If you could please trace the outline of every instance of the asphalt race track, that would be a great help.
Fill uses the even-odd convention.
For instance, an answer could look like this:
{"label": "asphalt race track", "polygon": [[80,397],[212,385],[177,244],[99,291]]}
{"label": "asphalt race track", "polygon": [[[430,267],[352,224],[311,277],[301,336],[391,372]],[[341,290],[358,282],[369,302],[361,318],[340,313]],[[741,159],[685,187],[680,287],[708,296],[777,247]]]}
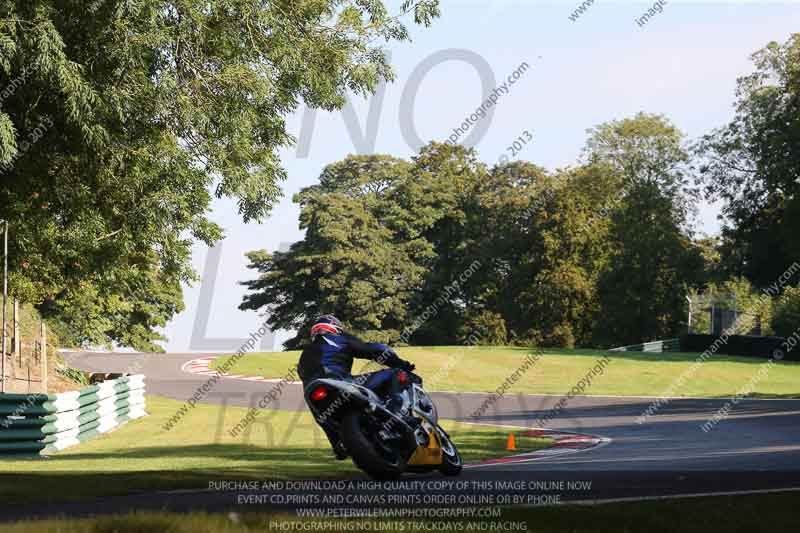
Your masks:
{"label": "asphalt race track", "polygon": [[[606,439],[602,444],[589,449],[549,455],[522,462],[482,465],[466,469],[459,480],[539,480],[546,482],[582,481],[583,489],[559,493],[560,501],[586,501],[800,488],[800,400],[740,400],[728,416],[708,433],[700,428],[728,399],[672,399],[645,423],[636,423],[653,398],[590,396],[573,397],[564,410],[547,422],[546,429],[593,435]],[[127,354],[73,353],[63,354],[72,366],[91,372],[140,372],[146,374],[148,393],[186,401],[209,377],[185,373],[180,367],[202,354]],[[560,400],[560,396],[508,395],[500,399],[481,417],[471,417],[487,397],[483,393],[433,393],[441,418],[528,428],[538,427],[536,423]],[[235,494],[222,491],[196,491],[109,498],[102,503],[104,512],[151,508],[222,510],[235,507]],[[220,379],[202,402],[254,407],[275,383]],[[306,409],[299,385],[289,385],[269,407],[286,410]],[[77,515],[96,512],[96,504],[78,503],[54,507],[51,511]],[[33,514],[19,507],[11,515]]]}

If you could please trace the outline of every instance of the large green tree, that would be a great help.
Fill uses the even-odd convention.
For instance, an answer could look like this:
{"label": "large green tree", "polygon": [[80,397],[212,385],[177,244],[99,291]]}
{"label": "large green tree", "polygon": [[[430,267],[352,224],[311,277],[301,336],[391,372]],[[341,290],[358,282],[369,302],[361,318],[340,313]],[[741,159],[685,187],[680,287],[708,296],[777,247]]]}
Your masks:
{"label": "large green tree", "polygon": [[723,229],[722,264],[730,275],[746,275],[757,287],[770,286],[800,254],[800,236],[796,230],[800,225],[800,33],[792,35],[783,45],[774,41],[752,56],[755,72],[738,79],[736,111],[733,121],[704,137],[698,145],[699,153],[705,158],[701,173],[708,195],[711,199],[724,201],[723,211],[726,223]]}
{"label": "large green tree", "polygon": [[551,173],[526,161],[493,167],[489,187],[482,193],[481,204],[484,220],[475,230],[481,256],[485,258],[486,266],[478,275],[481,313],[473,313],[477,319],[469,324],[473,329],[482,330],[482,321],[490,319],[495,312],[502,318],[509,341],[559,346],[588,343],[590,339],[596,297],[595,293],[596,279],[605,253],[603,243],[607,233],[603,219],[590,216],[592,207],[603,203],[616,188],[607,180],[613,175],[597,164]]}
{"label": "large green tree", "polygon": [[428,25],[438,14],[438,1],[403,1],[398,14],[390,13],[379,0],[129,0],[86,2],[75,0],[1,0],[0,13],[0,218],[11,221],[10,261],[13,293],[66,323],[78,343],[112,341],[143,349],[156,349],[157,329],[182,307],[180,283],[193,278],[188,254],[193,239],[210,244],[222,236],[220,228],[205,217],[213,196],[235,198],[244,221],[263,219],[277,198],[284,174],[277,152],[293,142],[283,119],[302,103],[329,110],[343,106],[346,92],[367,93],[393,75],[381,42],[409,39],[408,31],[399,15],[409,13],[417,23]]}
{"label": "large green tree", "polygon": [[562,346],[590,342],[596,308],[596,282],[608,252],[606,243],[608,220],[592,215],[592,207],[606,201],[617,189],[616,176],[607,165],[594,164],[553,175],[530,163],[518,162],[489,169],[479,161],[474,150],[432,142],[409,162],[385,156],[353,156],[325,168],[318,184],[303,190],[294,199],[301,205],[301,228],[307,233],[286,253],[251,252],[249,258],[259,277],[244,283],[250,290],[241,307],[245,309],[269,309],[272,327],[299,331],[287,344],[290,348],[301,344],[310,321],[323,312],[336,312],[354,331],[378,339],[422,344],[531,342]]}
{"label": "large green tree", "polygon": [[689,162],[690,156],[684,144],[684,135],[663,116],[640,113],[632,118],[603,124],[591,130],[586,150],[589,161],[606,164],[619,176],[620,187],[612,205],[601,206],[601,215],[610,218],[609,238],[612,252],[598,283],[600,314],[595,337],[600,344],[634,343],[677,334],[686,320],[685,292],[702,280],[703,259],[699,249],[691,239],[690,226],[694,194],[690,186]]}
{"label": "large green tree", "polygon": [[413,341],[425,344],[449,344],[463,341],[465,335],[460,326],[467,315],[475,312],[481,288],[480,277],[490,258],[482,256],[477,245],[479,235],[486,232],[486,216],[481,204],[481,195],[489,185],[486,165],[479,161],[475,150],[456,145],[434,143],[424,146],[413,159],[412,179],[421,186],[418,198],[410,198],[403,203],[404,209],[423,209],[429,216],[420,236],[431,246],[434,253],[422,259],[422,264],[427,271],[422,285],[410,304],[411,313],[417,317],[435,308],[435,317],[424,321],[415,331]]}
{"label": "large green tree", "polygon": [[300,225],[306,236],[286,253],[258,251],[249,254],[251,265],[260,274],[258,278],[244,283],[251,292],[244,299],[242,309],[269,309],[272,328],[297,329],[299,335],[286,344],[291,348],[301,343],[310,321],[321,313],[332,312],[344,320],[353,331],[384,341],[452,342],[457,338],[462,314],[470,304],[470,283],[452,284],[475,260],[474,251],[465,245],[471,223],[475,223],[475,194],[485,170],[471,149],[432,142],[409,162],[382,155],[354,156],[328,166],[320,177],[319,184],[304,189],[294,199],[301,207]]}
{"label": "large green tree", "polygon": [[287,343],[288,348],[300,345],[311,321],[320,314],[333,313],[345,320],[352,330],[380,340],[396,341],[408,318],[408,302],[413,292],[421,285],[424,271],[420,260],[432,253],[430,244],[419,237],[420,228],[427,224],[423,210],[411,211],[402,208],[400,204],[411,201],[420,192],[410,177],[410,166],[407,162],[387,156],[353,156],[324,168],[319,184],[304,189],[293,198],[301,206],[300,227],[306,232],[304,239],[292,245],[289,251],[270,253],[259,251],[249,253],[250,266],[259,272],[259,278],[243,283],[252,292],[246,296],[241,307],[245,309],[269,308],[271,328],[296,330],[299,334]]}

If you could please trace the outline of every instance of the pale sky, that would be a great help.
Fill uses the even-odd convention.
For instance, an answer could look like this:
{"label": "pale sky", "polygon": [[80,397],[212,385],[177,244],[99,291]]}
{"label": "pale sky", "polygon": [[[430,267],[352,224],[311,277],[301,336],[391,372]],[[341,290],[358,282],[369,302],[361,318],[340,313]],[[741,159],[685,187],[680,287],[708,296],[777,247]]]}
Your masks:
{"label": "pale sky", "polygon": [[[792,32],[800,31],[800,2],[700,2],[671,0],[641,28],[636,21],[654,2],[594,2],[574,23],[568,18],[582,1],[442,1],[442,15],[429,29],[412,27],[413,42],[390,45],[397,79],[386,87],[381,106],[378,99],[354,101],[356,129],[346,127],[343,113],[317,112],[312,128],[306,127],[306,155],[293,148],[281,153],[289,178],[281,185],[285,195],[269,219],[260,224],[242,224],[231,201],[215,201],[211,218],[223,226],[226,233],[205,333],[206,338],[245,338],[259,326],[258,314],[237,310],[245,290],[237,282],[254,277],[246,267],[245,251],[264,248],[274,251],[281,243],[299,241],[298,208],[290,199],[300,188],[315,183],[323,167],[352,153],[384,153],[408,158],[415,152],[404,137],[400,117],[405,117],[424,141],[444,139],[484,101],[481,79],[494,78],[498,86],[524,62],[531,66],[496,104],[494,115],[479,121],[485,132],[475,146],[481,159],[491,166],[509,145],[527,129],[535,138],[518,157],[552,169],[576,163],[586,138],[586,129],[606,121],[631,116],[640,111],[665,114],[692,140],[731,119],[736,78],[753,70],[748,56],[773,40],[784,42]],[[201,282],[184,290],[186,309],[166,327],[167,351],[188,351],[198,312]],[[718,232],[718,206],[702,205],[698,229],[707,233]],[[413,71],[429,57],[447,59],[434,65],[417,85],[410,81]],[[193,264],[202,277],[208,251],[205,246],[194,246]],[[305,107],[289,119],[289,132],[300,138]],[[234,340],[215,351],[235,351],[239,344]],[[374,137],[367,126],[370,104],[373,112]],[[413,95],[414,109],[402,104],[404,91],[407,103]],[[287,335],[278,333],[275,350]]]}

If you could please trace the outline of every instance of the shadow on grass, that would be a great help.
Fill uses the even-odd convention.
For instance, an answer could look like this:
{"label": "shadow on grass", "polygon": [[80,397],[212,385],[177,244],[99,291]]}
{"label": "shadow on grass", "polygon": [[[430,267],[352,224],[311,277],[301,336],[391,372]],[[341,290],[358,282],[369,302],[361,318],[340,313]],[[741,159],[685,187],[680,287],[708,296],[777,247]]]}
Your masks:
{"label": "shadow on grass", "polygon": [[781,394],[752,392],[744,395],[743,394],[742,398],[749,399],[800,399],[800,392],[794,393],[785,393]]}
{"label": "shadow on grass", "polygon": [[[183,489],[206,489],[212,481],[285,479],[323,479],[360,476],[361,472],[354,467],[351,461],[336,461],[328,448],[297,447],[271,448],[232,443],[228,444],[205,444],[185,446],[160,446],[132,448],[107,452],[72,453],[47,457],[32,457],[4,460],[31,463],[31,468],[18,473],[0,474],[0,501],[4,504],[21,504],[39,502],[75,501],[89,498]],[[474,462],[510,454],[505,449],[506,433],[498,430],[461,428],[453,437],[466,463]],[[179,464],[186,465],[185,459],[209,460],[214,459],[238,461],[234,466],[163,469],[163,461],[170,458],[181,459]],[[548,445],[549,441],[542,439],[529,439],[518,443],[519,448],[538,449]],[[155,468],[149,469],[147,462],[153,460]]]}
{"label": "shadow on grass", "polygon": [[[210,481],[312,478],[321,479],[356,474],[356,470],[349,461],[335,461],[331,452],[321,448],[289,448],[271,449],[249,445],[233,444],[204,444],[202,445],[134,448],[106,453],[82,453],[23,459],[23,461],[33,463],[30,471],[11,474],[0,474],[0,499],[4,504],[42,502],[72,501],[94,497],[121,495],[155,491],[208,488]],[[163,470],[164,458],[187,459],[236,459],[239,464],[217,468],[177,468],[173,470]],[[147,469],[147,460],[157,460],[161,469]],[[64,472],[65,463],[75,466]],[[130,468],[125,470],[126,461],[132,462]],[[57,468],[47,469],[48,462]],[[102,467],[110,464],[112,469]]]}
{"label": "shadow on grass", "polygon": [[[323,448],[300,447],[270,448],[247,444],[225,443],[209,443],[186,446],[152,446],[126,449],[121,451],[116,451],[112,454],[99,452],[84,453],[54,454],[49,459],[57,462],[117,459],[123,460],[130,459],[163,459],[171,457],[179,458],[207,458],[234,459],[238,461],[249,461],[280,465],[296,461],[301,458],[309,465],[328,462],[333,456],[330,450]],[[296,466],[302,470],[305,466]]]}

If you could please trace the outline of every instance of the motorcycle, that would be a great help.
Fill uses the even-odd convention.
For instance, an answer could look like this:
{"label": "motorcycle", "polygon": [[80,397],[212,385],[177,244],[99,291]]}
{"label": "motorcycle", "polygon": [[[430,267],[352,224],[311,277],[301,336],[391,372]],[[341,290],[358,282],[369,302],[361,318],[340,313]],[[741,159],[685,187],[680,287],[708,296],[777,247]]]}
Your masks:
{"label": "motorcycle", "polygon": [[436,407],[422,386],[422,379],[414,373],[393,368],[392,376],[374,390],[356,382],[326,378],[317,379],[309,383],[305,390],[306,399],[317,422],[327,429],[335,431],[357,467],[377,480],[393,480],[408,472],[426,472],[438,470],[444,475],[453,476],[460,474],[463,464],[457,448],[447,433],[439,425]]}

